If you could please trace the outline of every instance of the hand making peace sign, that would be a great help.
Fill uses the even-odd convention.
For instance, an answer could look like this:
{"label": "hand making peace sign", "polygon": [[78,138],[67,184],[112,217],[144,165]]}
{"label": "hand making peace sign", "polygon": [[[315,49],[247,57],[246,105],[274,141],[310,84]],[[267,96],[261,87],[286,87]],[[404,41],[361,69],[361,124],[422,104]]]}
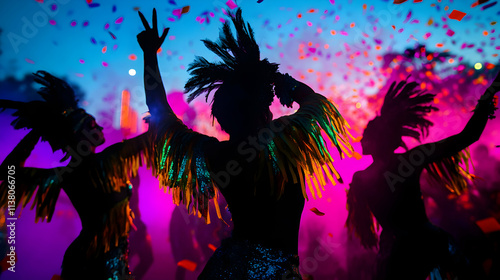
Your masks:
{"label": "hand making peace sign", "polygon": [[165,28],[160,38],[158,35],[157,16],[156,9],[153,9],[152,24],[152,29],[149,25],[143,14],[139,11],[138,13],[145,28],[145,30],[138,34],[137,37],[138,42],[144,53],[148,52],[152,52],[156,53],[164,41],[168,33],[169,28]]}

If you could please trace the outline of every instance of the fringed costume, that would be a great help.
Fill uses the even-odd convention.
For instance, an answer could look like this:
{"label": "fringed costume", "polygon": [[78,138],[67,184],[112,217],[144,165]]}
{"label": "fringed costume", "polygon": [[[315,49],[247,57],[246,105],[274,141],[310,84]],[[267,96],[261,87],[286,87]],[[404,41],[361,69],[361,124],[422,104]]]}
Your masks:
{"label": "fringed costume", "polygon": [[[45,86],[38,92],[46,100],[23,103],[0,99],[0,108],[17,109],[13,115],[17,117],[12,124],[16,129],[25,128],[32,130],[16,147],[3,162],[2,166],[16,166],[16,204],[23,208],[32,202],[31,208],[36,210],[36,221],[51,221],[61,188],[68,196],[82,221],[82,230],[66,251],[63,261],[61,278],[65,280],[80,279],[134,279],[128,268],[128,234],[133,224],[133,214],[128,206],[132,188],[128,179],[136,175],[138,168],[149,154],[149,134],[144,134],[132,139],[115,144],[97,154],[92,151],[96,146],[102,144],[104,140],[100,127],[95,124],[95,120],[82,109],[78,109],[72,89],[63,81],[43,71],[38,71],[34,80]],[[47,169],[22,167],[40,138],[48,142],[54,151],[59,149],[66,153],[63,159],[72,158],[67,166]],[[0,207],[8,207],[8,180],[1,178],[3,181],[0,186]]]}
{"label": "fringed costume", "polygon": [[[426,169],[437,187],[444,187],[453,193],[460,194],[467,186],[468,182],[472,177],[468,169],[470,157],[466,148],[479,138],[492,111],[492,93],[485,102],[480,102],[468,124],[462,132],[438,142],[424,144],[408,150],[401,137],[406,136],[419,140],[421,136],[425,136],[433,123],[426,119],[427,113],[438,109],[430,105],[435,95],[416,90],[417,83],[402,82],[392,84],[385,98],[380,116],[369,122],[364,132],[362,141],[363,153],[373,156],[374,161],[367,169],[355,173],[347,195],[348,215],[346,225],[350,231],[360,238],[362,245],[367,248],[379,247],[376,279],[425,279],[431,271],[444,279],[452,275],[464,275],[467,262],[464,257],[460,255],[451,238],[448,234],[430,223],[426,214],[419,183],[421,172]],[[394,150],[400,146],[406,148],[407,152],[395,155]],[[377,235],[378,224],[383,229],[379,239]]]}
{"label": "fringed costume", "polygon": [[[189,212],[205,218],[210,223],[209,201],[218,202],[213,198],[222,193],[227,202],[234,226],[232,237],[223,241],[207,264],[198,279],[301,279],[298,269],[298,234],[301,214],[308,191],[314,198],[321,197],[321,192],[328,181],[342,181],[332,164],[333,160],[327,148],[328,143],[337,148],[341,157],[350,156],[352,149],[346,122],[332,103],[303,84],[277,72],[278,66],[260,58],[259,47],[255,41],[251,27],[243,21],[240,9],[230,18],[236,30],[236,39],[232,33],[228,21],[223,25],[218,42],[204,40],[205,45],[224,61],[219,63],[211,63],[199,56],[189,68],[192,76],[186,85],[186,91],[191,93],[188,102],[204,92],[208,100],[210,93],[215,90],[211,113],[230,136],[230,140],[221,142],[216,139],[189,130],[171,113],[163,113],[152,125],[155,135],[155,157],[153,166],[162,186],[173,194],[174,202],[184,204]],[[269,109],[275,93],[285,106],[297,101],[301,107],[295,114],[272,120]],[[157,106],[158,102],[148,104],[154,120],[154,112],[162,112]],[[146,97],[161,93],[149,91],[146,86]],[[146,61],[144,66],[156,69]],[[150,78],[145,72],[145,83]],[[167,104],[163,110],[170,110]],[[220,210],[216,207],[220,219]]]}

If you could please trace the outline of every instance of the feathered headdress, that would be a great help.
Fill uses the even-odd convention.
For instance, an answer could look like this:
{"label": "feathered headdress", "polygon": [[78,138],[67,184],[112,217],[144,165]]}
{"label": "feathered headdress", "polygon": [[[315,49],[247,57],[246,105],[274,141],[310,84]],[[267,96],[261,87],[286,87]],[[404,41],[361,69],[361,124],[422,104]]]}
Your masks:
{"label": "feathered headdress", "polygon": [[244,22],[241,9],[237,9],[236,15],[231,15],[231,19],[236,30],[236,38],[234,37],[228,22],[225,22],[221,30],[218,41],[203,40],[206,47],[222,59],[222,62],[213,63],[209,62],[203,57],[197,56],[192,64],[188,68],[192,77],[188,81],[185,86],[186,93],[189,93],[188,102],[206,92],[206,101],[213,90],[217,90],[224,83],[228,82],[238,84],[246,91],[233,94],[243,94],[252,95],[250,98],[263,106],[269,107],[273,100],[274,95],[273,88],[274,78],[278,71],[278,65],[270,62],[266,59],[261,60],[259,47],[255,40],[252,28],[249,24]]}
{"label": "feathered headdress", "polygon": [[[427,93],[422,90],[416,90],[418,84],[415,82],[400,81],[397,85],[394,81],[385,97],[380,116],[376,117],[389,128],[398,130],[401,136],[411,137],[419,141],[428,135],[429,129],[434,123],[427,119],[427,114],[439,109],[429,104],[434,100],[435,94]],[[436,183],[447,188],[450,191],[459,194],[467,187],[467,181],[474,177],[469,172],[470,152],[466,149],[454,155],[429,164],[426,169],[432,180]],[[399,145],[408,150],[408,148],[402,139]]]}
{"label": "feathered headdress", "polygon": [[[392,83],[385,97],[380,116],[376,118],[386,125],[390,129],[396,129],[399,133],[399,137],[407,136],[415,139],[419,141],[424,137],[428,135],[429,128],[434,124],[426,118],[427,114],[433,111],[437,111],[439,109],[429,104],[434,100],[435,94],[427,93],[422,90],[417,90],[418,83],[414,82],[409,83],[405,80],[400,82],[396,86],[396,82]],[[400,144],[403,148],[408,149],[407,145],[401,140]]]}
{"label": "feathered headdress", "polygon": [[[89,115],[82,109],[77,106],[77,101],[73,89],[64,81],[44,71],[39,71],[34,74],[34,81],[42,85],[38,92],[44,100],[39,100],[27,102],[21,102],[9,100],[0,100],[0,109],[14,109],[16,110],[12,115],[17,118],[10,124],[16,129],[26,128],[31,129],[37,134],[41,136],[43,141],[48,141],[54,151],[59,150],[67,152],[67,147],[74,147],[80,141],[79,132],[88,122],[93,120],[93,117]],[[69,154],[66,153],[61,162],[69,158]]]}

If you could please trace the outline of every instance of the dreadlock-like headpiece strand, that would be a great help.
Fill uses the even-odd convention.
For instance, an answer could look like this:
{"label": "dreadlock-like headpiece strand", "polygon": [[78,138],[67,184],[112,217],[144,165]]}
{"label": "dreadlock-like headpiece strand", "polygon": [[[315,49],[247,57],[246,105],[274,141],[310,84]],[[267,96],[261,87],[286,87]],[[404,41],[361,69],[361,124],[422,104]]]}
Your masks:
{"label": "dreadlock-like headpiece strand", "polygon": [[[428,135],[429,127],[434,124],[426,118],[427,114],[438,109],[431,105],[426,105],[434,100],[435,94],[427,93],[422,90],[415,90],[419,83],[413,82],[401,81],[396,86],[396,82],[392,83],[385,97],[381,112],[380,119],[387,125],[400,131],[400,136],[406,136],[411,137],[419,141],[424,137]],[[406,145],[402,140],[400,145],[407,149]]]}

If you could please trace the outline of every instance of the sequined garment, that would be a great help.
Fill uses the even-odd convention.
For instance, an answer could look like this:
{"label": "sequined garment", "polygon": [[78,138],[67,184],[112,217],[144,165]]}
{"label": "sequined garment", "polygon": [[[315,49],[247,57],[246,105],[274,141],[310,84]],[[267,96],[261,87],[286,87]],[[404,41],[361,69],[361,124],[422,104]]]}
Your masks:
{"label": "sequined garment", "polygon": [[237,240],[233,238],[228,238],[222,242],[222,245],[216,250],[211,258],[198,278],[198,280],[216,279],[221,280],[229,279],[234,280],[241,279],[249,280],[256,279],[263,280],[280,279],[298,280],[302,279],[299,272],[299,259],[297,255],[289,254],[277,249],[265,247],[259,244],[251,242],[247,240]]}

